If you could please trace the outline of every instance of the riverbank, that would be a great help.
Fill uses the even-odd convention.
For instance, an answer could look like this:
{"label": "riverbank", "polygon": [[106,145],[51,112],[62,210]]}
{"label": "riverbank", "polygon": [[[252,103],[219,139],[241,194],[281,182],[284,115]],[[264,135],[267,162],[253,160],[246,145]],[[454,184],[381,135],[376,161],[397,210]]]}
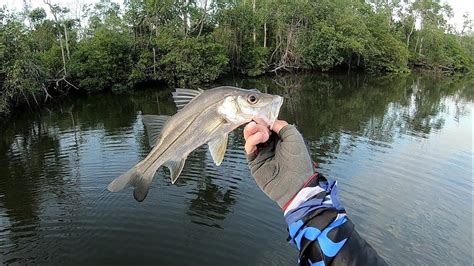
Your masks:
{"label": "riverbank", "polygon": [[[449,7],[432,0],[421,6],[417,1],[403,3],[375,3],[367,1],[290,1],[276,0],[208,2],[213,6],[212,10],[198,1],[184,5],[179,1],[170,1],[158,6],[132,0],[122,6],[110,1],[102,1],[93,6],[88,6],[82,17],[76,17],[67,7],[44,1],[44,6],[32,9],[26,5],[23,12],[9,11],[7,7],[0,8],[1,21],[0,28],[0,51],[4,56],[0,57],[0,116],[5,116],[21,104],[32,106],[50,101],[55,96],[75,92],[94,93],[98,91],[128,91],[145,82],[164,82],[179,87],[189,87],[212,82],[226,73],[233,72],[248,76],[258,76],[268,73],[307,71],[329,72],[341,69],[355,69],[373,73],[406,73],[410,64],[423,64],[427,66],[442,66],[457,73],[468,72],[474,61],[474,33],[467,31],[455,32],[447,22]],[[422,21],[420,27],[415,27],[416,21]]]}
{"label": "riverbank", "polygon": [[[453,75],[447,75],[440,72],[416,69],[413,73],[376,75],[369,73],[353,71],[349,72],[341,68],[339,71],[332,71],[331,73],[310,71],[291,73],[281,71],[278,75],[271,73],[257,77],[252,77],[244,76],[238,73],[228,73],[223,75],[214,81],[208,83],[197,85],[194,87],[209,88],[222,84],[235,85],[240,84],[248,88],[256,88],[263,91],[269,90],[269,83],[274,87],[280,87],[286,90],[298,89],[303,86],[305,82],[311,82],[312,79],[324,80],[336,86],[342,86],[342,82],[350,81],[354,83],[359,83],[369,79],[372,80],[387,81],[407,78],[411,80],[415,78],[427,78],[431,80],[436,80],[442,84],[466,84],[473,80],[472,74],[464,75],[457,74]],[[0,117],[0,123],[4,123],[23,115],[25,113],[29,113],[34,116],[39,115],[42,110],[58,110],[61,112],[63,105],[67,105],[79,98],[84,99],[100,96],[106,98],[115,95],[132,95],[142,90],[153,90],[156,100],[169,98],[169,93],[176,87],[163,82],[149,81],[135,85],[135,87],[129,90],[112,90],[112,89],[97,91],[69,90],[69,94],[52,94],[46,102],[37,102],[24,103],[18,106],[7,116]]]}

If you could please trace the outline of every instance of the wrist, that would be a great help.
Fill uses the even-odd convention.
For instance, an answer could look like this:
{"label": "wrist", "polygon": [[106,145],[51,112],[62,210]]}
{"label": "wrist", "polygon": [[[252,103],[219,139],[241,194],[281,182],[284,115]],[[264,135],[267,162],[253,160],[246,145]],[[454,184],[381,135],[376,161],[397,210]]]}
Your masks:
{"label": "wrist", "polygon": [[283,128],[288,125],[288,122],[287,122],[283,120],[276,120],[271,128],[271,130],[278,134],[281,130]]}
{"label": "wrist", "polygon": [[275,130],[275,134],[276,132],[280,138],[283,138],[288,132],[290,130],[293,128],[296,129],[294,125],[290,124],[287,123],[287,124],[280,128],[280,129],[277,133]]}
{"label": "wrist", "polygon": [[249,153],[246,153],[245,155],[248,163],[249,161],[249,163],[252,162],[257,157],[258,153],[258,149],[255,149],[253,152]]}
{"label": "wrist", "polygon": [[303,191],[305,188],[317,186],[321,180],[322,178],[325,182],[325,178],[318,173],[319,172],[314,172],[295,193],[285,202],[281,205],[280,206],[285,213],[291,207],[295,205],[298,205],[303,202],[307,200],[310,195],[316,193],[311,191],[310,194],[307,193],[309,191]]}

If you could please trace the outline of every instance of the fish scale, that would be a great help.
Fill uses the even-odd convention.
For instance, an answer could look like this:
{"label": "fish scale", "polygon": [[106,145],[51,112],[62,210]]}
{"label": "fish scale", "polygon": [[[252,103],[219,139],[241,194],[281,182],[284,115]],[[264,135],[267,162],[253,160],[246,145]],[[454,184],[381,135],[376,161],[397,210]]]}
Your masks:
{"label": "fish scale", "polygon": [[172,94],[178,111],[175,115],[169,117],[161,115],[142,115],[152,149],[145,159],[111,182],[108,186],[108,191],[117,192],[129,186],[135,187],[133,194],[135,199],[140,202],[145,199],[154,176],[159,167],[164,166],[169,169],[172,183],[176,181],[185,165],[188,154],[204,144],[208,144],[212,158],[218,167],[223,160],[227,145],[228,133],[234,130],[240,126],[253,120],[271,127],[276,119],[284,99],[279,96],[259,92],[258,90],[249,90],[228,86],[224,86],[206,90],[200,90],[178,89]]}

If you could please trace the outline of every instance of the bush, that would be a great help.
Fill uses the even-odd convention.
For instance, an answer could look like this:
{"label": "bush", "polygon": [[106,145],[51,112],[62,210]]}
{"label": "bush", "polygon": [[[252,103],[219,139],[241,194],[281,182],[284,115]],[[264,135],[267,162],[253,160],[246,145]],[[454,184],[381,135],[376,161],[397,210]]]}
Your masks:
{"label": "bush", "polygon": [[259,47],[252,47],[247,48],[244,52],[242,56],[242,69],[241,71],[242,73],[253,77],[261,75],[265,73],[268,67],[268,63],[267,63],[270,52],[269,48]]}
{"label": "bush", "polygon": [[344,56],[341,51],[342,47],[341,44],[342,34],[336,30],[334,26],[324,23],[320,23],[312,32],[308,33],[310,35],[308,44],[303,44],[299,47],[303,54],[304,62],[311,68],[320,69],[324,71],[330,70],[344,61]]}
{"label": "bush", "polygon": [[407,66],[409,53],[405,44],[391,35],[387,32],[373,32],[374,37],[369,45],[369,51],[364,60],[364,64],[367,70],[371,72],[409,72]]}
{"label": "bush", "polygon": [[159,66],[162,79],[169,83],[181,86],[192,86],[202,82],[209,82],[215,80],[227,69],[228,61],[227,54],[223,46],[214,42],[211,36],[203,36],[201,37],[191,37],[183,39],[168,38],[158,41],[162,56],[159,61]]}
{"label": "bush", "polygon": [[131,69],[131,63],[130,54],[131,48],[128,35],[123,33],[102,28],[97,30],[94,36],[80,42],[73,56],[70,66],[70,70],[72,77],[81,89],[89,91],[98,91],[111,88],[118,89],[122,89],[126,88]]}

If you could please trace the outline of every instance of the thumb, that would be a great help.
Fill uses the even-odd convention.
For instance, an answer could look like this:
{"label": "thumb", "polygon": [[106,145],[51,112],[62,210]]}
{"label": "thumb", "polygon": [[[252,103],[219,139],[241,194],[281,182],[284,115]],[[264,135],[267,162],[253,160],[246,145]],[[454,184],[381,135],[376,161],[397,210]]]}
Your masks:
{"label": "thumb", "polygon": [[280,135],[280,130],[287,125],[289,124],[286,121],[282,120],[276,120],[273,125],[272,128],[273,131],[279,135]]}

